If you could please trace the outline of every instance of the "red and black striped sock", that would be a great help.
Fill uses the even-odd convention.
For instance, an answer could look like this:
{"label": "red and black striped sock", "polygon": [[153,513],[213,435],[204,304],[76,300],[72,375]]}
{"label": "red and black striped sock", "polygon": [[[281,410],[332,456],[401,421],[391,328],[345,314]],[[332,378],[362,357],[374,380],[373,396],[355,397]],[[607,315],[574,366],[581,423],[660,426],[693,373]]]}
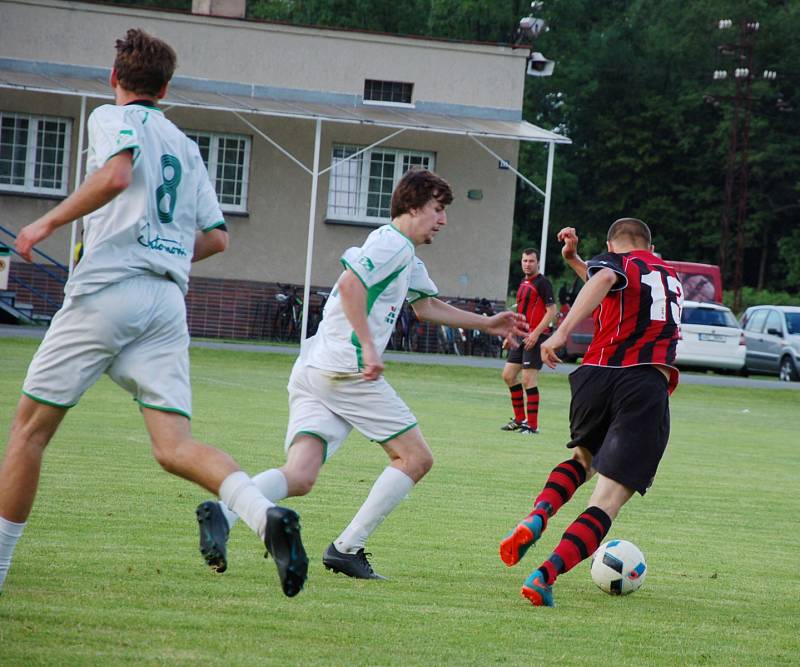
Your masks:
{"label": "red and black striped sock", "polygon": [[538,429],[538,423],[539,401],[540,397],[538,387],[526,388],[527,408],[527,422],[530,428],[534,429]]}
{"label": "red and black striped sock", "polygon": [[578,487],[586,481],[586,469],[575,459],[568,459],[555,467],[551,472],[543,489],[534,501],[534,508],[529,517],[537,514],[541,516],[543,521],[543,531],[546,527],[548,519],[552,516],[567,502],[571,499]]}
{"label": "red and black striped sock", "polygon": [[522,384],[517,384],[509,388],[514,415],[514,419],[518,422],[522,422],[525,421],[525,413],[523,397],[523,388]]}
{"label": "red and black striped sock", "polygon": [[552,585],[560,574],[568,571],[580,562],[590,556],[597,549],[608,532],[613,520],[599,507],[593,506],[586,509],[565,531],[561,540],[551,555],[538,569],[543,575],[547,583]]}

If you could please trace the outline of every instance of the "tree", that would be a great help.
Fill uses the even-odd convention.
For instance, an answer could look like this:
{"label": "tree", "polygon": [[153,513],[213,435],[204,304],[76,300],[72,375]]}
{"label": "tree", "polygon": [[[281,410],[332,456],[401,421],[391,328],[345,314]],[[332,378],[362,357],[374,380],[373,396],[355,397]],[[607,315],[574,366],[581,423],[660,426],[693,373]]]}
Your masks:
{"label": "tree", "polygon": [[[744,268],[744,285],[800,291],[800,231],[800,133],[796,132],[800,110],[797,64],[800,60],[800,3],[783,0],[606,0],[547,0],[541,13],[551,29],[537,39],[536,48],[558,62],[552,77],[526,79],[523,116],[537,125],[562,132],[574,142],[556,152],[551,227],[576,226],[584,240],[584,253],[600,251],[608,224],[619,216],[638,216],[653,226],[657,248],[666,258],[716,263],[719,251],[726,165],[731,129],[731,105],[723,100],[731,88],[712,82],[711,71],[723,65],[714,48],[722,40],[716,25],[720,18],[760,20],[757,51],[759,65],[779,72],[774,83],[754,82],[749,161],[750,170]],[[356,29],[439,38],[510,43],[520,18],[529,13],[527,0],[335,0],[251,0],[247,16],[296,24]],[[521,248],[540,245],[542,200],[524,185],[517,188],[511,270]],[[522,144],[519,156],[520,171],[543,183],[546,160],[541,144]],[[548,243],[547,267],[560,267],[558,244]],[[151,0],[140,0],[139,4],[159,4]]]}

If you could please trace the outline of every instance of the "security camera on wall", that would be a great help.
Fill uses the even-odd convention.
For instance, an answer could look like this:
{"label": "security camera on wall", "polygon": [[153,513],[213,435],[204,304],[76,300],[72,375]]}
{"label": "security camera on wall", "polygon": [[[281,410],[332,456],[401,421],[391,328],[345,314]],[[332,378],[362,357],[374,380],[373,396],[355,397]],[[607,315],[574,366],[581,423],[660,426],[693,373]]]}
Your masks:
{"label": "security camera on wall", "polygon": [[532,52],[528,59],[527,69],[526,71],[527,75],[541,77],[551,76],[554,70],[555,62],[544,57],[542,53],[538,52]]}
{"label": "security camera on wall", "polygon": [[519,23],[519,32],[530,39],[535,39],[543,32],[546,30],[546,22],[542,19],[529,16],[521,19]]}

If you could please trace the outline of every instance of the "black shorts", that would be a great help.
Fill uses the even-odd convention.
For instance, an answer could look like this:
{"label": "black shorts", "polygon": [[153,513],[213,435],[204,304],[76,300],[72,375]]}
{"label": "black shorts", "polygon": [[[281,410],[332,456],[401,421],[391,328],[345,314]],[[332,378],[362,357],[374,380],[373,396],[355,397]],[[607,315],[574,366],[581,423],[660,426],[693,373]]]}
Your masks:
{"label": "black shorts", "polygon": [[541,344],[549,338],[550,334],[543,333],[539,337],[535,345],[529,350],[525,350],[521,338],[519,347],[510,350],[506,362],[513,364],[521,364],[524,370],[531,369],[540,370],[543,365],[540,348]]}
{"label": "black shorts", "polygon": [[651,485],[668,442],[670,427],[668,381],[654,365],[644,365],[620,368],[589,365],[580,367],[569,376],[572,396],[570,408],[571,440],[567,447],[583,446],[593,454],[593,468],[603,475],[639,492],[642,496]]}

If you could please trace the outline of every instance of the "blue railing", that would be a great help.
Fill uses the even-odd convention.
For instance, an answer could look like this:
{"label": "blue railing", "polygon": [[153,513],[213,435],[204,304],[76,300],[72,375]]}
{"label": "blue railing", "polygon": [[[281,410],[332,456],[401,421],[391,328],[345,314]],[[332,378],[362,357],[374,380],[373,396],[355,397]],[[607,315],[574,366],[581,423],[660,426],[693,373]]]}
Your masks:
{"label": "blue railing", "polygon": [[[34,247],[33,252],[51,263],[55,267],[59,269],[66,275],[64,276],[57,275],[44,266],[36,264],[33,264],[34,269],[47,275],[62,284],[65,284],[69,271],[67,267],[45,253]],[[0,225],[0,231],[16,240],[16,235],[8,229]],[[14,249],[13,245],[6,244],[11,252],[19,256],[19,253]],[[26,288],[36,293],[33,289],[24,285],[21,281],[17,281]]]}
{"label": "blue railing", "polygon": [[9,280],[34,294],[44,301],[55,310],[57,310],[62,306],[61,302],[57,302],[50,298],[47,294],[27,283],[23,280],[13,275],[9,275]]}

